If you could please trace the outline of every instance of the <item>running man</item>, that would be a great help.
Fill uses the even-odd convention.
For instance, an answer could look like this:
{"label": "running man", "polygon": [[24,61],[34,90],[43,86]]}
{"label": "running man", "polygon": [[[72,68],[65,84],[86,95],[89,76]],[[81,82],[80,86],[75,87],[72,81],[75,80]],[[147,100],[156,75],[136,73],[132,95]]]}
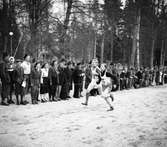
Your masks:
{"label": "running man", "polygon": [[102,98],[104,98],[106,102],[109,106],[109,109],[106,111],[110,111],[114,110],[113,106],[111,105],[110,98],[113,103],[114,99],[114,98],[112,94],[111,95],[112,85],[112,80],[114,77],[113,75],[108,72],[107,73],[107,68],[106,64],[102,64],[101,67],[101,79],[102,91],[102,95],[101,93]]}
{"label": "running man", "polygon": [[101,95],[105,100],[109,106],[110,107],[108,111],[112,111],[113,109],[113,108],[109,100],[110,97],[113,102],[114,98],[111,93],[112,86],[111,81],[112,75],[106,71],[106,66],[102,64],[101,68],[98,67],[99,64],[97,59],[93,59],[92,61],[91,70],[92,78],[91,82],[88,86],[86,93],[86,98],[85,103],[82,103],[82,104],[87,106],[88,104],[88,102],[91,90],[96,89],[98,90],[99,95]]}

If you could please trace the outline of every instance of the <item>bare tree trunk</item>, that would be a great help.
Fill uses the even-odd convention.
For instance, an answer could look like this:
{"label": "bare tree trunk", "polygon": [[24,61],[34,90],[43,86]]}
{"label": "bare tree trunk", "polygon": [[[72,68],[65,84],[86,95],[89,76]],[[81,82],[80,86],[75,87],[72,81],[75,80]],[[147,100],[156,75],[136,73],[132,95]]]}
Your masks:
{"label": "bare tree trunk", "polygon": [[30,40],[28,40],[24,43],[23,50],[23,57],[26,53],[27,45],[29,44]]}
{"label": "bare tree trunk", "polygon": [[160,66],[163,66],[164,64],[163,62],[164,58],[163,60],[164,54],[164,40],[162,40],[161,52],[160,59]]}
{"label": "bare tree trunk", "polygon": [[2,13],[2,21],[1,19],[0,23],[2,23],[2,29],[3,27],[2,32],[3,46],[3,51],[6,52],[7,52],[8,39],[9,33],[8,23],[8,19],[9,15],[8,17],[9,13],[9,1],[3,0],[3,4],[2,2],[3,6]]}
{"label": "bare tree trunk", "polygon": [[113,53],[114,39],[114,33],[113,28],[112,26],[111,33],[111,37],[110,44],[111,42],[111,47],[110,50],[111,48],[110,53],[110,61],[113,62]]}
{"label": "bare tree trunk", "polygon": [[162,61],[164,67],[165,64],[165,59],[166,53],[164,48],[163,59],[163,63]]}
{"label": "bare tree trunk", "polygon": [[61,39],[61,43],[63,47],[63,54],[65,52],[64,48],[65,36],[66,36],[68,27],[71,14],[72,7],[73,1],[74,0],[67,0],[67,6],[66,15],[64,20],[63,29],[64,29],[63,32]]}
{"label": "bare tree trunk", "polygon": [[163,66],[165,66],[165,62],[166,52],[166,48],[165,41],[164,39],[164,44],[163,49],[164,47],[163,59]]}
{"label": "bare tree trunk", "polygon": [[153,68],[154,55],[155,42],[155,38],[154,37],[152,41],[151,54],[150,63],[150,67]]}
{"label": "bare tree trunk", "polygon": [[93,51],[93,41],[92,37],[93,39],[91,30],[89,27],[89,37],[87,49],[87,58],[88,62],[91,60]]}
{"label": "bare tree trunk", "polygon": [[101,49],[101,63],[103,63],[104,57],[104,47],[105,35],[105,31],[102,38]]}
{"label": "bare tree trunk", "polygon": [[150,67],[153,68],[154,64],[153,66],[154,60],[154,56],[155,44],[157,36],[157,29],[159,28],[154,28],[152,25],[152,33],[153,31],[152,36],[152,41],[151,54],[150,63]]}
{"label": "bare tree trunk", "polygon": [[[46,14],[46,18],[47,16],[46,20],[47,22],[46,21],[47,24],[46,25],[47,37],[49,37],[49,5],[47,5]],[[47,43],[46,47],[46,51],[49,52],[49,44]],[[42,37],[41,40],[41,47],[42,49],[43,42]],[[46,0],[47,2],[48,4],[48,0]],[[42,25],[41,23],[41,27],[42,29]]]}
{"label": "bare tree trunk", "polygon": [[30,28],[31,38],[30,42],[31,46],[31,49],[27,51],[30,52],[32,54],[33,54],[34,57],[37,57],[36,44],[35,38],[36,40],[37,25],[36,20],[37,22],[36,15],[37,17],[36,12],[36,1],[32,0],[33,1],[27,1],[28,8],[29,14],[29,22]]}
{"label": "bare tree trunk", "polygon": [[[43,38],[42,38],[43,33],[42,33],[42,24],[40,24],[40,30],[41,32],[40,32],[40,45],[38,50],[38,58],[39,58],[40,53],[42,52],[43,49]],[[47,33],[48,33],[48,32]],[[48,34],[47,34],[48,35]],[[47,50],[47,49],[46,50]]]}
{"label": "bare tree trunk", "polygon": [[132,31],[133,35],[132,46],[131,56],[130,61],[130,66],[134,67],[135,58],[136,52],[136,44],[137,46],[136,41],[136,24],[133,29],[133,33]]}
{"label": "bare tree trunk", "polygon": [[8,42],[8,38],[5,34],[4,39],[4,52],[7,52],[7,46]]}
{"label": "bare tree trunk", "polygon": [[94,50],[93,57],[96,58],[96,52],[97,48],[96,50],[97,42],[96,32],[94,32]]}
{"label": "bare tree trunk", "polygon": [[133,38],[132,45],[131,60],[131,66],[134,67],[135,65],[135,58],[136,56],[136,60],[137,68],[140,68],[140,29],[141,13],[141,9],[139,8],[138,7],[136,19],[136,23],[133,29]]}
{"label": "bare tree trunk", "polygon": [[136,44],[137,43],[136,45],[137,49],[136,47],[137,59],[137,68],[140,68],[140,29],[141,15],[141,10],[142,9],[138,8],[137,22],[137,30],[136,34],[137,32],[136,37],[136,42],[137,40]]}
{"label": "bare tree trunk", "polygon": [[71,13],[72,6],[73,0],[67,0],[67,7],[66,16],[64,21],[64,25],[65,33],[66,33],[68,26]]}

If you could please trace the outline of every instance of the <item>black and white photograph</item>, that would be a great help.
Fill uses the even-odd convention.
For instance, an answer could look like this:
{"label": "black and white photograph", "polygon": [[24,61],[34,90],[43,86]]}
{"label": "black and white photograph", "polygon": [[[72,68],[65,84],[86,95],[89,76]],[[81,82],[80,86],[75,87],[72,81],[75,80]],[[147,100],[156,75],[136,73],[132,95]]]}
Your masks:
{"label": "black and white photograph", "polygon": [[167,0],[0,0],[0,147],[167,147]]}

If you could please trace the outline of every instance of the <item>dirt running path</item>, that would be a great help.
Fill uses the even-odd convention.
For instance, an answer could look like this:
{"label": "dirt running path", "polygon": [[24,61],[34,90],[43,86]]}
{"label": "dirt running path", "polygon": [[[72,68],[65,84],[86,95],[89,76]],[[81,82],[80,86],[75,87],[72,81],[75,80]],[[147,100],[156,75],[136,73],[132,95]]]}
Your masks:
{"label": "dirt running path", "polygon": [[88,107],[82,106],[81,104],[84,100],[84,98],[78,99],[73,99],[66,101],[57,102],[35,105],[19,106],[13,105],[8,107],[0,106],[0,147],[25,147],[55,147],[126,147],[167,147],[167,86],[155,87],[124,91],[114,93],[115,99],[113,105],[115,109],[113,112],[106,112],[107,107],[103,99],[99,97],[92,97]]}

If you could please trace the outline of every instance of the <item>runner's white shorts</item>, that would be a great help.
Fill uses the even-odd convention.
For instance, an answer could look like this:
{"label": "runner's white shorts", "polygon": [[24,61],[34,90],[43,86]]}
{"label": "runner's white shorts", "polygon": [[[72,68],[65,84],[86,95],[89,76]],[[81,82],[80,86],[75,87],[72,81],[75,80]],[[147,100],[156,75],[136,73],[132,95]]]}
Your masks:
{"label": "runner's white shorts", "polygon": [[98,89],[100,95],[102,92],[102,87],[101,83],[99,84],[96,83],[96,80],[92,80],[90,84],[88,85],[87,92],[88,94],[91,90],[96,89]]}
{"label": "runner's white shorts", "polygon": [[103,90],[101,95],[103,98],[110,97],[112,88],[109,86],[104,89]]}
{"label": "runner's white shorts", "polygon": [[99,94],[103,97],[101,98],[105,98],[110,96],[111,94],[111,90],[112,90],[111,86],[107,86],[104,88],[101,83],[99,84],[97,84],[95,80],[92,80],[90,84],[88,85],[87,92],[88,93],[93,89],[98,89]]}

